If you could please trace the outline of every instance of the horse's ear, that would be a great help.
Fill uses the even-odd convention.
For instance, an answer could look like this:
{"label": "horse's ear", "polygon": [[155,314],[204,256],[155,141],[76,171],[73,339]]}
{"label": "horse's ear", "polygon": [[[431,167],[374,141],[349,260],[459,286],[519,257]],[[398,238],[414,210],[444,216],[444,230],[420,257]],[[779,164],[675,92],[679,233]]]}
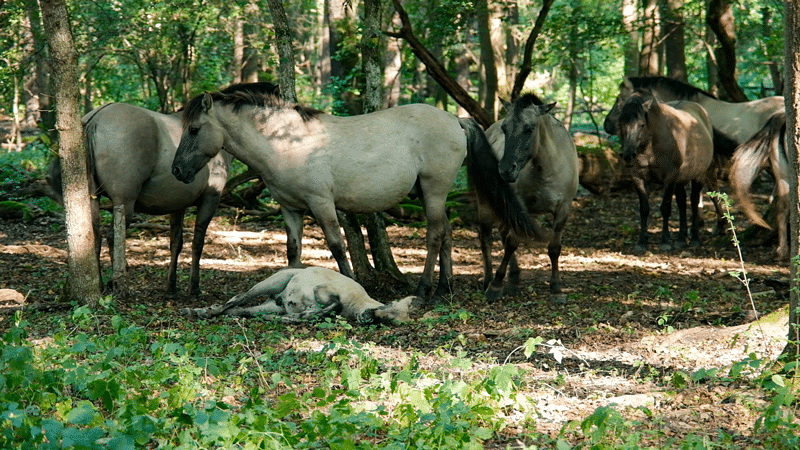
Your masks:
{"label": "horse's ear", "polygon": [[204,92],[203,97],[202,103],[203,111],[207,114],[212,107],[213,105],[213,100],[212,96],[208,92]]}
{"label": "horse's ear", "polygon": [[628,77],[624,77],[623,80],[623,86],[627,89],[631,91],[633,91],[635,90],[633,85],[631,81]]}
{"label": "horse's ear", "polygon": [[499,99],[503,107],[508,111],[510,111],[513,105],[512,103],[501,98]]}
{"label": "horse's ear", "polygon": [[557,102],[553,102],[548,104],[540,106],[539,108],[540,114],[545,114],[550,112],[556,106]]}
{"label": "horse's ear", "polygon": [[655,99],[655,97],[649,97],[642,105],[643,108],[645,112],[649,111],[649,109],[653,106]]}

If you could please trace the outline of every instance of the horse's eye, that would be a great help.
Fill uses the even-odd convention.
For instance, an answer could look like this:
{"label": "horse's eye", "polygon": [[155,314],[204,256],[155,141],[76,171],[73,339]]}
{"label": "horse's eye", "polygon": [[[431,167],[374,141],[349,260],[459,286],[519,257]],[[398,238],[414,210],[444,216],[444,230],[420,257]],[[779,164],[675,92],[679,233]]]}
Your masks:
{"label": "horse's eye", "polygon": [[200,129],[199,127],[194,127],[194,126],[189,128],[189,133],[192,135],[196,135],[198,134]]}

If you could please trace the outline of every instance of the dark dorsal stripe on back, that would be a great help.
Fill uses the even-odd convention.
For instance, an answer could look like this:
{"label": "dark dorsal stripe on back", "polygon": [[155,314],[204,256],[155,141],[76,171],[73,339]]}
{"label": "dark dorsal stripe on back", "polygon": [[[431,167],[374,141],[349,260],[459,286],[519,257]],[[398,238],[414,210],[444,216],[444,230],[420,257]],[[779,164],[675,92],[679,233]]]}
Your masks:
{"label": "dark dorsal stripe on back", "polygon": [[[209,93],[215,103],[219,102],[223,105],[232,105],[235,112],[246,106],[254,106],[281,109],[294,109],[304,121],[308,121],[323,113],[322,111],[287,102],[277,95],[277,86],[271,83],[262,82],[260,83],[238,84],[230,86],[222,91]],[[200,94],[191,99],[184,109],[183,123],[184,127],[197,119],[203,111],[203,102],[204,94]]]}
{"label": "dark dorsal stripe on back", "polygon": [[663,88],[667,89],[677,97],[684,99],[690,99],[697,95],[704,95],[708,97],[716,99],[714,95],[696,87],[678,80],[666,77],[656,76],[650,76],[646,77],[628,77],[635,89],[650,89]]}

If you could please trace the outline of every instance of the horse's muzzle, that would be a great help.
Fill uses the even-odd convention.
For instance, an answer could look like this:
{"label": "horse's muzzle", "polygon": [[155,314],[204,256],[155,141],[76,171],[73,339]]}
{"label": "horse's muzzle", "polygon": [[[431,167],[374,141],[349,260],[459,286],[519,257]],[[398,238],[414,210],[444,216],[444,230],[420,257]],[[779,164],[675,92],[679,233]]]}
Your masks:
{"label": "horse's muzzle", "polygon": [[185,172],[178,166],[173,165],[172,169],[172,173],[175,177],[175,178],[184,183],[188,184],[194,181],[195,176],[193,171],[189,171]]}

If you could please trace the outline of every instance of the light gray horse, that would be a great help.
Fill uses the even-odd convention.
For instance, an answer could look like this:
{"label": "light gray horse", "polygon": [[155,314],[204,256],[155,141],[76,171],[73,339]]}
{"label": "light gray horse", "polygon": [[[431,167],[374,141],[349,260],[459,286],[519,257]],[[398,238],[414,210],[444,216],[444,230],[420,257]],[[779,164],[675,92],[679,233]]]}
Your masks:
{"label": "light gray horse", "polygon": [[[90,176],[90,189],[93,194],[93,223],[96,239],[96,251],[99,261],[100,245],[98,200],[100,195],[108,197],[113,205],[125,205],[124,229],[130,225],[134,212],[152,215],[170,214],[170,263],[167,278],[167,294],[171,296],[177,293],[176,276],[178,257],[183,245],[183,220],[187,207],[197,206],[197,216],[193,235],[189,295],[199,295],[199,263],[208,226],[215,213],[228,177],[228,169],[232,156],[226,152],[221,152],[201,167],[192,183],[181,183],[172,176],[171,166],[181,136],[183,112],[163,114],[125,103],[110,103],[92,110],[82,118],[87,148],[87,165]],[[273,95],[277,93],[277,86],[270,83],[236,84],[227,88],[225,92],[263,92]],[[57,158],[51,166],[49,181],[57,193],[61,190],[60,162]],[[113,248],[113,233],[108,233],[109,249]],[[122,259],[112,256],[111,260],[124,260],[125,255],[121,255]]]}
{"label": "light gray horse", "polygon": [[[578,156],[573,140],[563,125],[549,113],[556,103],[544,105],[532,94],[525,94],[512,103],[503,102],[508,112],[504,119],[495,123],[487,130],[486,135],[499,162],[498,169],[502,178],[511,183],[513,191],[527,211],[537,239],[548,241],[548,253],[551,264],[550,291],[560,302],[562,291],[559,262],[562,247],[561,239],[578,185]],[[519,236],[504,227],[500,227],[504,250],[504,256],[493,278],[491,255],[493,227],[496,223],[486,199],[478,195],[478,206],[480,226],[479,230],[484,272],[484,288],[488,300],[495,300],[504,294],[513,295],[519,290],[520,269],[515,254],[521,240],[525,240],[526,236]],[[539,227],[536,217],[541,214],[552,214],[552,230],[546,230]],[[503,282],[510,263],[509,278],[504,289]]]}
{"label": "light gray horse", "polygon": [[[425,299],[432,287],[433,272],[438,258],[440,273],[434,297],[441,298],[450,293],[452,273],[451,248],[451,227],[446,214],[446,197],[467,153],[479,157],[475,150],[486,143],[484,133],[462,130],[469,125],[446,112],[425,104],[411,104],[353,117],[337,117],[264,95],[205,93],[194,98],[187,104],[182,138],[173,162],[173,173],[179,180],[189,183],[195,179],[196,172],[223,148],[259,172],[275,200],[280,204],[286,226],[288,264],[292,267],[301,266],[301,243],[304,212],[310,211],[321,227],[328,245],[341,273],[353,278],[336,212],[368,213],[382,211],[395,205],[407,195],[421,197],[427,221],[427,253],[423,272],[415,292],[418,297]],[[516,208],[518,222],[506,221],[516,228],[529,226],[522,209]],[[498,198],[493,204],[513,204]],[[494,198],[506,192],[493,189]],[[496,171],[485,175],[500,179]]]}
{"label": "light gray horse", "polygon": [[[334,315],[339,315],[360,324],[382,323],[387,324],[410,322],[409,309],[415,297],[411,296],[388,304],[384,304],[370,297],[361,285],[354,280],[329,269],[317,267],[309,267],[301,269],[288,268],[279,271],[246,292],[236,295],[224,304],[215,306],[181,310],[183,315],[205,318],[213,317],[221,314],[245,317],[272,317],[288,323],[293,323],[317,320]],[[245,306],[257,300],[264,302],[254,306]]]}

